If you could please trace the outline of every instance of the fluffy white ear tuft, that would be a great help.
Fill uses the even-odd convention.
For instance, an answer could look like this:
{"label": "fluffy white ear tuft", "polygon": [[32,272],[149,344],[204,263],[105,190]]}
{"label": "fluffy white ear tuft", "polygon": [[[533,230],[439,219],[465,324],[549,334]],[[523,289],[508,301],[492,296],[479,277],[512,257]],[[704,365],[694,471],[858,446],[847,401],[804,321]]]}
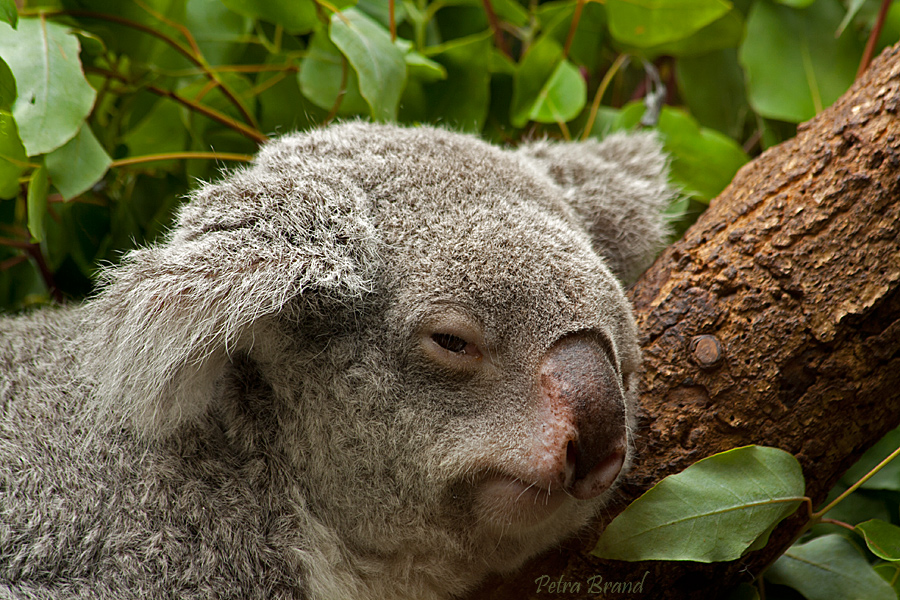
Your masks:
{"label": "fluffy white ear tuft", "polygon": [[259,166],[234,174],[224,182],[202,188],[181,211],[176,228],[164,244],[128,253],[120,265],[104,272],[104,289],[84,307],[89,373],[95,385],[98,416],[132,424],[147,435],[163,437],[185,423],[194,421],[206,413],[217,381],[232,352],[250,347],[259,319],[282,312],[290,302],[292,310],[303,310],[305,294],[315,294],[346,303],[367,293],[377,258],[377,235],[367,218],[362,193],[343,180],[306,179],[303,173],[271,172]]}
{"label": "fluffy white ear tuft", "polygon": [[663,213],[673,194],[667,184],[668,161],[658,140],[652,133],[615,133],[599,142],[593,140],[571,143],[555,143],[544,140],[525,145],[518,150],[524,159],[536,162],[564,191],[565,196],[577,213],[584,219],[597,251],[606,258],[610,267],[619,278],[628,283],[641,273],[664,244],[669,231]]}

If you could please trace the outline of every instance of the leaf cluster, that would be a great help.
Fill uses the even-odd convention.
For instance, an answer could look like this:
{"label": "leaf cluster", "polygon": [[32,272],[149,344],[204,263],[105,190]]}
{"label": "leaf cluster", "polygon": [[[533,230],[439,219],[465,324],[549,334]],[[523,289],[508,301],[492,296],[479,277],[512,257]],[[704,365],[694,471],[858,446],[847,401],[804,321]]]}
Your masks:
{"label": "leaf cluster", "polygon": [[805,482],[800,464],[791,454],[772,447],[748,446],[731,450],[700,460],[678,474],[666,477],[625,509],[605,530],[592,553],[603,558],[631,561],[654,560],[710,562],[737,560],[748,552],[764,548],[772,531],[785,518],[804,506],[808,519],[795,544],[772,564],[756,586],[742,585],[733,592],[733,599],[754,599],[789,600],[800,597],[810,600],[843,600],[847,598],[895,600],[900,594],[900,462],[891,462],[900,452],[900,429],[893,431],[871,448],[846,475],[820,510],[814,512],[809,498],[804,495]]}
{"label": "leaf cluster", "polygon": [[[864,39],[875,21],[876,0],[854,0],[844,7],[838,0],[648,0],[637,4],[631,0],[281,0],[24,0],[0,0],[0,307],[13,308],[86,294],[98,265],[165,232],[177,203],[196,179],[214,176],[217,168],[248,160],[268,136],[354,117],[414,123],[437,123],[510,144],[537,136],[571,139],[639,127],[655,127],[672,156],[673,183],[682,191],[682,200],[672,207],[673,219],[682,230],[727,183],[751,154],[792,134],[793,125],[831,103],[852,81]],[[900,10],[889,11],[878,43],[884,45],[900,33]]]}

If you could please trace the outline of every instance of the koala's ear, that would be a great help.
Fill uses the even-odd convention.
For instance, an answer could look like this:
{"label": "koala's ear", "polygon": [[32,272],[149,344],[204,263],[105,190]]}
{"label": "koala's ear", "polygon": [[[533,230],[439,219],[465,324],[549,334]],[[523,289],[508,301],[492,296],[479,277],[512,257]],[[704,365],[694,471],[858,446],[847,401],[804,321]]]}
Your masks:
{"label": "koala's ear", "polygon": [[119,265],[105,271],[102,291],[82,308],[91,358],[87,363],[101,417],[131,422],[146,434],[162,438],[180,425],[204,415],[231,352],[252,348],[258,322],[283,310],[302,311],[310,293],[348,303],[368,291],[376,259],[376,234],[368,219],[362,193],[344,180],[329,183],[322,177],[306,177],[304,173],[258,165],[198,191],[182,209],[173,232],[163,244],[129,253]]}
{"label": "koala's ear", "polygon": [[581,142],[557,143],[544,140],[522,146],[518,151],[526,160],[533,161],[558,185],[563,188],[565,198],[583,220],[593,239],[595,250],[603,256],[614,273],[622,280],[628,282],[634,279],[647,267],[657,251],[664,245],[668,230],[663,211],[673,195],[667,184],[668,162],[656,137],[650,133],[615,133],[599,142],[591,140]]}

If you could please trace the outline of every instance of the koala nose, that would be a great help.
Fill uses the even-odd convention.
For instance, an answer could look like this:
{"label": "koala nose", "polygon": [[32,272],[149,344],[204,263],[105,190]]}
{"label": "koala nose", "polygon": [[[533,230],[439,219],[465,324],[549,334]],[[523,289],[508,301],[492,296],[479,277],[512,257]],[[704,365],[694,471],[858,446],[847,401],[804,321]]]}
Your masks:
{"label": "koala nose", "polygon": [[550,480],[561,481],[564,488],[577,499],[588,499],[598,496],[612,485],[623,466],[626,453],[625,410],[623,395],[610,357],[599,343],[584,335],[571,335],[556,343],[544,357],[540,367],[541,396],[546,417],[542,426],[541,445],[549,454],[542,463],[550,472],[544,474]]}

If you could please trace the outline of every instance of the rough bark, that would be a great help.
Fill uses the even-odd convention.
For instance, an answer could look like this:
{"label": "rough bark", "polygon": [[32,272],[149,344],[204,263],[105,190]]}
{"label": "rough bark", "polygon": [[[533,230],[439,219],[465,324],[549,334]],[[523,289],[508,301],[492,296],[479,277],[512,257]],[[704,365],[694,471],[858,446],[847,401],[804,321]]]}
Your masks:
{"label": "rough bark", "polygon": [[[598,575],[605,581],[643,581],[641,597],[660,599],[714,598],[740,581],[750,580],[787,548],[805,519],[791,516],[774,532],[767,547],[730,563],[704,564],[677,562],[627,563],[594,559],[588,554],[603,527],[627,504],[662,478],[716,452],[748,444],[775,446],[793,453],[803,465],[809,498],[818,506],[843,472],[870,446],[900,421],[900,114],[900,45],[886,51],[836,104],[799,128],[797,137],[767,151],[744,167],[683,239],[666,250],[630,291],[642,335],[645,363],[637,464],[624,487],[621,501],[598,520],[590,533],[531,562],[518,574],[488,582],[473,597],[494,599],[589,598],[587,580]],[[539,593],[535,580],[544,574],[554,581],[581,582],[581,593],[551,594],[545,586]]]}

